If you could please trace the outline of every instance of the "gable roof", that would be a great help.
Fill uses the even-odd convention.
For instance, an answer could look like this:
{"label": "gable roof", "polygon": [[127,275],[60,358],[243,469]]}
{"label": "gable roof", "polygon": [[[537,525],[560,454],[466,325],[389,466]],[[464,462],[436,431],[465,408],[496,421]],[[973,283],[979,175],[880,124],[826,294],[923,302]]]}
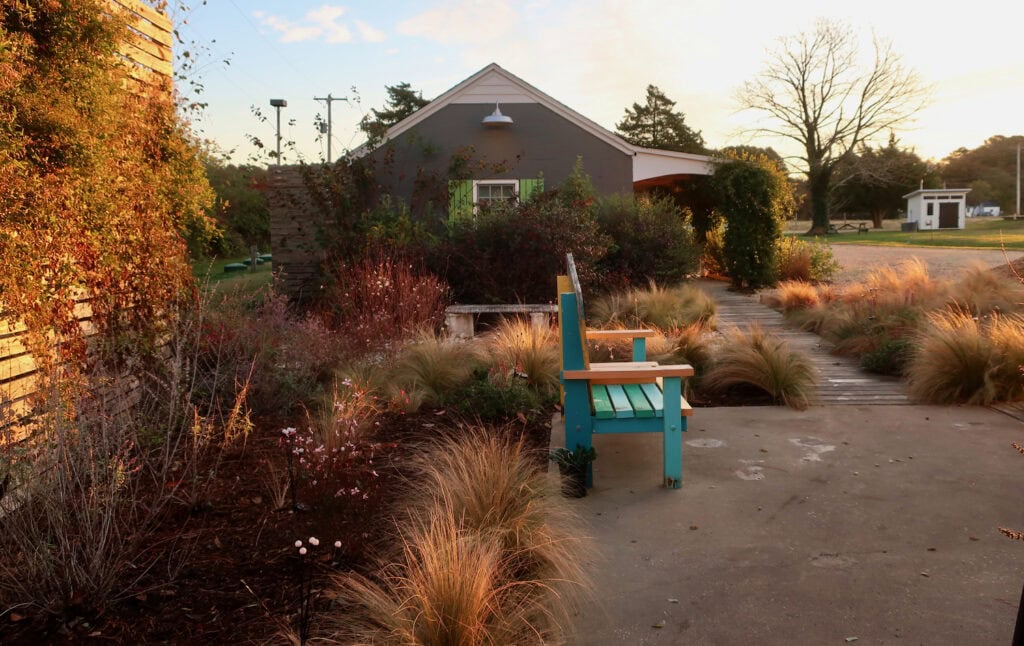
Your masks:
{"label": "gable roof", "polygon": [[[538,103],[625,154],[635,155],[639,148],[627,142],[615,134],[549,96],[495,63],[492,63],[453,87],[404,119],[390,127],[380,145],[399,136],[452,103],[490,103],[497,99],[502,103]],[[357,157],[373,150],[364,144],[351,153]],[[480,91],[489,86],[491,90]],[[502,95],[496,97],[495,90]]]}

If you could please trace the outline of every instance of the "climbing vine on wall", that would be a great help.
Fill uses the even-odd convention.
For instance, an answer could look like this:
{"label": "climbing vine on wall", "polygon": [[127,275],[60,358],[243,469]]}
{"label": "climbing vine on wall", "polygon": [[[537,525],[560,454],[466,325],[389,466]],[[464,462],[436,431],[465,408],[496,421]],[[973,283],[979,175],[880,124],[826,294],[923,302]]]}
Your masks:
{"label": "climbing vine on wall", "polygon": [[[128,33],[124,17],[102,0],[15,0],[0,7],[0,251],[0,310],[6,318],[23,320],[28,329],[26,344],[45,374],[53,376],[58,365],[72,378],[84,363],[87,345],[75,313],[75,302],[86,294],[91,298],[92,320],[103,348],[132,353],[158,337],[169,306],[191,293],[192,281],[184,238],[200,239],[214,230],[204,213],[213,198],[195,145],[177,111],[169,80],[144,86],[128,76],[128,64],[115,52]],[[59,358],[53,351],[54,338],[61,340]]]}

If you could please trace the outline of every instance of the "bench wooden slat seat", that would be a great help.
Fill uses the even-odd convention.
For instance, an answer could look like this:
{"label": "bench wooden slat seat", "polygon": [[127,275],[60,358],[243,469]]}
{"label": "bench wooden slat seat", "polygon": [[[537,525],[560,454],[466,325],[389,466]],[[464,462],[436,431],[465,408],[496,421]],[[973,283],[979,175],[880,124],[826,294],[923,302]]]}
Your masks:
{"label": "bench wooden slat seat", "polygon": [[[682,433],[686,431],[686,419],[693,411],[682,395],[682,380],[694,374],[690,365],[662,365],[646,359],[645,340],[657,334],[649,330],[587,330],[583,321],[582,298],[572,256],[567,254],[568,275],[559,277],[559,329],[562,348],[562,380],[564,396],[564,412],[567,448],[574,450],[578,445],[586,449],[592,445],[592,435],[596,433],[624,433],[655,432],[663,434],[664,484],[672,488],[680,488],[682,473]],[[586,339],[609,340],[633,339],[633,361],[590,364]],[[592,469],[587,475],[587,485],[592,486]]]}

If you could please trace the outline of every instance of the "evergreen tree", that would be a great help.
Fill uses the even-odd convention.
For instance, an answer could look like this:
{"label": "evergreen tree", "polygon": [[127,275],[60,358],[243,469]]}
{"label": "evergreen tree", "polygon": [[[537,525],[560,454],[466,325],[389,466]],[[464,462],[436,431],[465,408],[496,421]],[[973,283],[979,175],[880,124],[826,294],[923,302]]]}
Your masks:
{"label": "evergreen tree", "polygon": [[700,131],[693,130],[686,125],[683,113],[674,111],[675,102],[671,100],[656,86],[648,85],[645,104],[634,103],[632,109],[625,109],[625,118],[616,125],[617,131],[630,143],[644,147],[701,154],[705,152],[704,141]]}
{"label": "evergreen tree", "polygon": [[382,140],[388,128],[390,128],[430,102],[422,97],[422,92],[418,92],[412,89],[410,83],[402,82],[394,86],[385,86],[388,96],[383,110],[371,109],[373,117],[366,115],[360,123],[360,127],[368,136],[371,142]]}

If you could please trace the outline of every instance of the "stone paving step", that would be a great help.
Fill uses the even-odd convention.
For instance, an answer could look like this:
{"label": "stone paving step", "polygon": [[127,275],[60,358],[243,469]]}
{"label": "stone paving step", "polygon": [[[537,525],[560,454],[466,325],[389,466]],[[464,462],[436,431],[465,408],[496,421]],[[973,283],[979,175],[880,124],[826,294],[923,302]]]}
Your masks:
{"label": "stone paving step", "polygon": [[717,319],[719,329],[731,327],[747,330],[755,323],[767,332],[784,339],[794,347],[806,353],[819,376],[819,382],[816,392],[816,405],[868,405],[873,404],[898,405],[911,403],[907,395],[905,385],[901,380],[864,371],[855,360],[829,354],[831,344],[817,335],[787,326],[782,314],[760,303],[755,297],[728,291],[726,283],[704,280],[699,282],[699,286],[715,299],[718,306]]}

